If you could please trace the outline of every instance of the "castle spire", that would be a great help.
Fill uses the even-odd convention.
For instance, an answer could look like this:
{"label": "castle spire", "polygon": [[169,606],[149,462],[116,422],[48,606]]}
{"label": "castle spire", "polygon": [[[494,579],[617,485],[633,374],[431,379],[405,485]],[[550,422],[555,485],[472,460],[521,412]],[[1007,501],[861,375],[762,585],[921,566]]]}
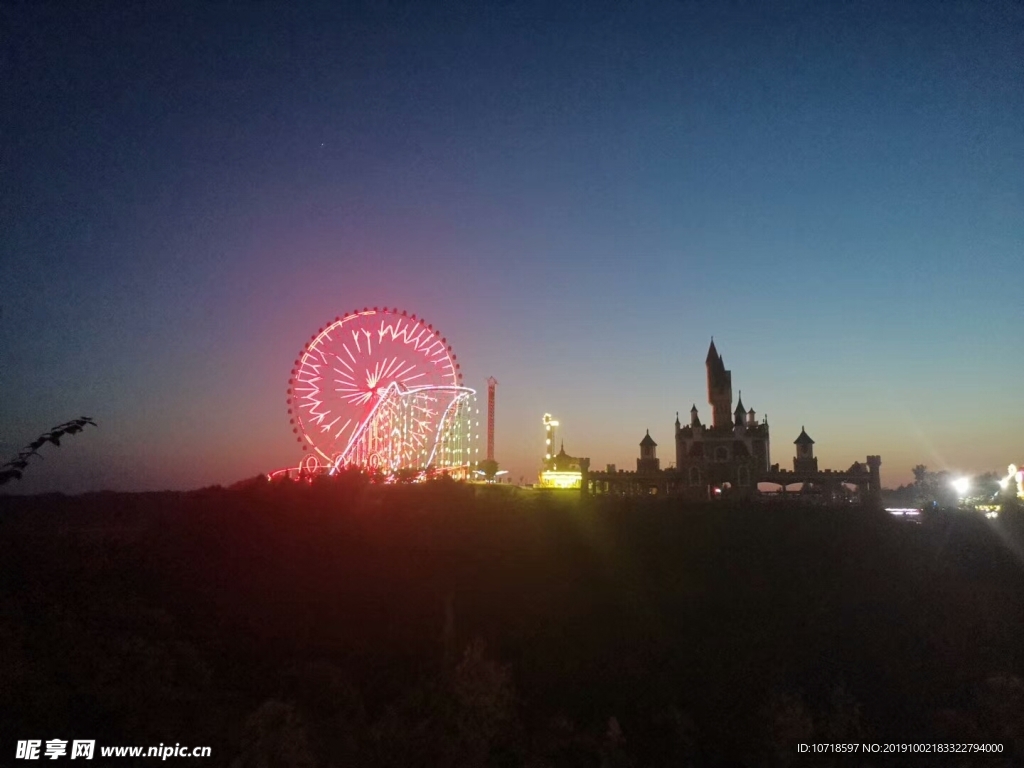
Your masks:
{"label": "castle spire", "polygon": [[708,401],[713,410],[713,424],[715,428],[729,428],[733,422],[732,403],[731,372],[726,369],[721,354],[719,354],[712,338],[706,362]]}
{"label": "castle spire", "polygon": [[706,364],[713,364],[717,363],[720,358],[714,343],[713,336],[712,336],[708,352],[706,359]]}

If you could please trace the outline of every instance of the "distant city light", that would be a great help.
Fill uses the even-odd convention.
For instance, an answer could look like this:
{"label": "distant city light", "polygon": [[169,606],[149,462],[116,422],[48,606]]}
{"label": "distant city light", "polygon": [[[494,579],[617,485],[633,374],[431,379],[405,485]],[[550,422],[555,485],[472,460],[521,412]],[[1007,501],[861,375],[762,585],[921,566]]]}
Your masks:
{"label": "distant city light", "polygon": [[961,498],[965,497],[970,488],[970,480],[964,476],[951,482],[953,487]]}

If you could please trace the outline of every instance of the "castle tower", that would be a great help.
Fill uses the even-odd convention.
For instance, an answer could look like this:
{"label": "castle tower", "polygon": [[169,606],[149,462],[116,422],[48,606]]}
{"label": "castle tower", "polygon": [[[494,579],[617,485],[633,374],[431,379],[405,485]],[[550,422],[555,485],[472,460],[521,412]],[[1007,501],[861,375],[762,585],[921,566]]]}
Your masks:
{"label": "castle tower", "polygon": [[713,410],[713,427],[729,429],[732,424],[732,403],[731,372],[725,369],[723,358],[718,352],[712,339],[706,359],[708,402]]}
{"label": "castle tower", "polygon": [[794,442],[796,446],[796,456],[794,459],[794,472],[818,472],[817,460],[813,455],[813,448],[814,442],[807,434],[803,426],[800,434]]}
{"label": "castle tower", "polygon": [[738,427],[742,427],[746,416],[746,410],[743,406],[741,392],[740,395],[737,406],[734,412],[734,424]]}
{"label": "castle tower", "polygon": [[640,443],[640,457],[637,461],[637,472],[655,472],[660,471],[660,462],[656,456],[656,450],[657,444],[651,437],[648,430],[645,436]]}
{"label": "castle tower", "polygon": [[866,457],[866,462],[869,469],[870,483],[870,487],[868,493],[868,502],[876,504],[881,504],[881,491],[880,472],[881,458],[877,455],[870,455]]}

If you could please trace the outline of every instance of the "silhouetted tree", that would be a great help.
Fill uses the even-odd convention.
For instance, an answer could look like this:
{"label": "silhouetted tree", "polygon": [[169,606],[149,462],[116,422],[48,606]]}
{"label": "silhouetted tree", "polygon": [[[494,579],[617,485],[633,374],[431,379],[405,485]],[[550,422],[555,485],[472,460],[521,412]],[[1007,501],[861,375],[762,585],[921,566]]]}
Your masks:
{"label": "silhouetted tree", "polygon": [[0,486],[12,480],[20,480],[29,461],[32,456],[42,457],[37,450],[47,443],[60,447],[60,438],[66,435],[72,435],[82,431],[86,425],[97,426],[92,418],[83,416],[52,428],[49,432],[44,433],[34,440],[13,459],[0,467]]}

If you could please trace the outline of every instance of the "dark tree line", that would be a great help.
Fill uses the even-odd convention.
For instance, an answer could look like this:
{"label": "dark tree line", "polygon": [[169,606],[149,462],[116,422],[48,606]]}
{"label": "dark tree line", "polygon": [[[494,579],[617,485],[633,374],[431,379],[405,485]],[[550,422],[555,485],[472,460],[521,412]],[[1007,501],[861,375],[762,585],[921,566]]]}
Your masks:
{"label": "dark tree line", "polygon": [[[380,487],[351,472],[313,483],[249,483],[233,490],[0,499],[0,751],[25,738],[86,738],[109,744],[193,743],[214,746],[214,766],[617,766],[828,765],[825,759],[799,762],[794,747],[799,741],[1002,741],[1020,760],[1024,730],[1024,546],[1024,519],[936,513],[915,526],[866,509],[822,510],[791,505],[679,507],[672,499],[591,499],[450,482]],[[834,765],[896,764],[845,757]],[[967,759],[947,758],[942,765],[975,765]]]}

